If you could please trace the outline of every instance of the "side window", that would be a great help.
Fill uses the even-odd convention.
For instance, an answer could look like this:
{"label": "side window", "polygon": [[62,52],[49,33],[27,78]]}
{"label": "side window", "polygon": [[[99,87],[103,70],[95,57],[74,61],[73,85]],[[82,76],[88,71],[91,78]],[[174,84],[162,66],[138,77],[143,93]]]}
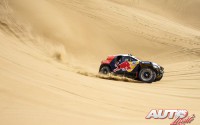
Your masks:
{"label": "side window", "polygon": [[116,62],[121,62],[122,60],[122,56],[117,56],[116,58]]}
{"label": "side window", "polygon": [[117,56],[115,59],[115,64],[117,64],[117,65],[121,63],[122,63],[122,56]]}
{"label": "side window", "polygon": [[128,56],[123,56],[122,59],[123,63],[125,61],[130,61],[130,57]]}

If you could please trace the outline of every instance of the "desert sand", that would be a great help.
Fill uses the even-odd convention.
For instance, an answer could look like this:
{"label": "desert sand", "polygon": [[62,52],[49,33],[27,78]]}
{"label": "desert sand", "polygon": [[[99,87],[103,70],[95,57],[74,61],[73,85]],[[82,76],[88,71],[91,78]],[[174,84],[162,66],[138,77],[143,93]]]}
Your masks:
{"label": "desert sand", "polygon": [[[173,121],[172,119],[158,120],[152,119],[150,120],[144,119],[151,109],[187,109],[190,115],[195,114],[196,118],[190,125],[198,125],[200,122],[199,118],[200,110],[200,18],[200,4],[199,0],[134,0],[1,0],[0,3],[0,125],[104,125],[168,125]],[[161,65],[165,68],[165,72],[164,77],[161,81],[150,84],[142,83],[136,81],[128,82],[113,80],[103,79],[96,77],[101,60],[105,59],[108,55],[117,54],[119,53],[130,53],[141,59],[155,62]]]}

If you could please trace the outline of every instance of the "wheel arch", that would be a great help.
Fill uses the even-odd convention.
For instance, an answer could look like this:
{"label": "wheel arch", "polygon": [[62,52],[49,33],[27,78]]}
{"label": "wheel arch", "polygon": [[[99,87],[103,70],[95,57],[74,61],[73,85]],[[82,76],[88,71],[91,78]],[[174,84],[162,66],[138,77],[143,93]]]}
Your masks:
{"label": "wheel arch", "polygon": [[152,62],[146,63],[144,64],[140,62],[139,67],[138,73],[139,72],[140,72],[141,69],[145,68],[149,68],[155,71],[155,69],[154,69],[152,64],[150,63]]}

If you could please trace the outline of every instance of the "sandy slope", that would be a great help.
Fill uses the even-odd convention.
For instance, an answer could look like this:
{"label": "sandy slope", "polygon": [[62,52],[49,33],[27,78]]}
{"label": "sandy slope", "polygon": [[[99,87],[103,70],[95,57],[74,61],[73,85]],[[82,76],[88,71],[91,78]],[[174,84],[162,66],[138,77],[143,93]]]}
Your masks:
{"label": "sandy slope", "polygon": [[[14,0],[1,0],[0,5],[0,97],[0,124],[5,125],[11,125],[15,124],[24,125],[32,125],[45,124],[49,125],[84,124],[108,124],[123,125],[138,124],[143,125],[152,124],[170,124],[171,120],[146,120],[145,117],[151,109],[187,109],[190,114],[196,114],[197,118],[191,124],[197,125],[200,121],[198,117],[200,100],[200,32],[197,24],[193,24],[190,20],[199,21],[197,1],[192,1],[190,5],[192,9],[180,11],[179,16],[176,15],[173,5],[180,3],[179,9],[187,7],[187,2],[174,1],[174,4],[170,3],[164,14],[160,9],[162,2],[158,3],[152,0],[151,4],[143,0],[145,6],[129,6],[129,1],[109,0],[90,0],[86,1],[74,0]],[[143,84],[136,82],[127,82],[107,80],[93,77],[89,77],[75,73],[78,71],[91,72],[97,72],[100,61],[110,54],[115,54],[117,53],[132,53],[143,59],[154,61],[164,66],[166,72],[162,81],[151,84]],[[180,21],[181,17],[186,17],[189,25],[182,25],[186,23]],[[196,17],[187,14],[195,10]]]}
{"label": "sandy slope", "polygon": [[199,29],[200,28],[200,24],[199,22],[200,16],[199,12],[200,10],[199,5],[200,7],[200,1],[198,0],[174,0],[176,1],[170,0],[122,0],[109,0],[123,5],[125,5],[131,7],[135,7],[158,14],[170,19],[191,27]]}

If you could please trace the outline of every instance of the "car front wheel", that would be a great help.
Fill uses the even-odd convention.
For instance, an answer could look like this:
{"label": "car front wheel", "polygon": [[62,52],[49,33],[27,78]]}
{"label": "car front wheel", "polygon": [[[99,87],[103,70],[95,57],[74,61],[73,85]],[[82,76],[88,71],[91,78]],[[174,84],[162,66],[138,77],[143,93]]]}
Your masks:
{"label": "car front wheel", "polygon": [[140,70],[139,75],[139,79],[144,82],[150,83],[154,81],[155,81],[156,75],[155,71],[149,68],[144,68]]}

